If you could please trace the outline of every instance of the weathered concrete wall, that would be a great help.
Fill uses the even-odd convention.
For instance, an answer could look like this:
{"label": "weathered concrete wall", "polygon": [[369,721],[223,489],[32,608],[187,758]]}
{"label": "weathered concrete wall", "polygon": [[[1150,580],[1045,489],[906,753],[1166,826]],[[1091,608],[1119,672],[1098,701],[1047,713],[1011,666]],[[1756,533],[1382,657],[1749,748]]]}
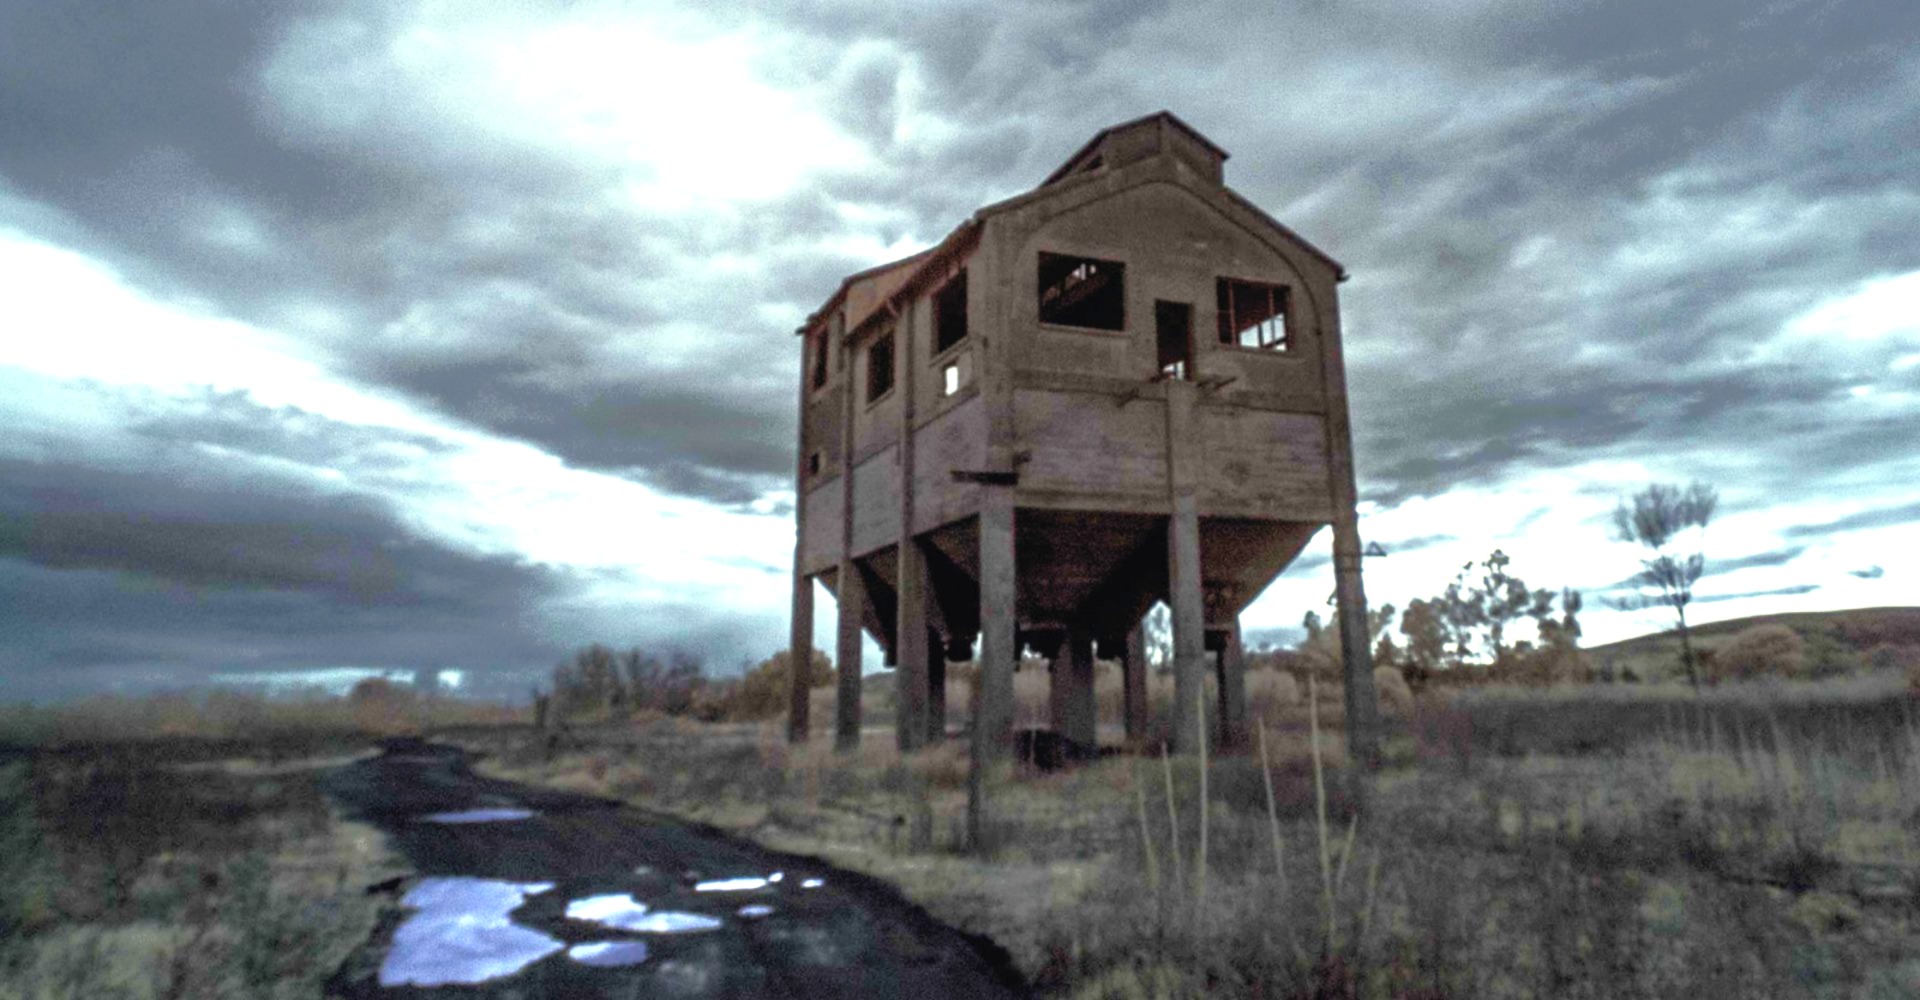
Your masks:
{"label": "weathered concrete wall", "polygon": [[[871,401],[866,398],[869,347],[878,336],[874,333],[867,333],[855,342],[852,390],[855,394],[854,411],[854,464],[859,465],[878,450],[897,443],[899,436],[900,408],[900,391],[897,382],[891,390]],[[896,356],[901,346],[895,341]]]}
{"label": "weathered concrete wall", "polygon": [[1258,410],[1228,405],[1203,405],[1198,412],[1198,438],[1203,448],[1198,499],[1202,516],[1262,517],[1304,521],[1330,520],[1331,512],[1324,440],[1324,417]]}
{"label": "weathered concrete wall", "polygon": [[978,510],[980,488],[976,485],[955,481],[950,473],[954,470],[980,470],[985,463],[985,430],[984,405],[976,391],[958,404],[946,408],[921,426],[916,433],[917,449],[914,473],[916,496],[913,532],[920,535],[942,524],[970,516]]}
{"label": "weathered concrete wall", "polygon": [[[1135,169],[1157,172],[1153,182],[1127,188],[1122,177],[1083,185],[1062,205],[1042,203],[1011,213],[1005,224],[1020,233],[1019,248],[1005,286],[1014,331],[1016,367],[1144,379],[1156,372],[1154,301],[1185,302],[1193,307],[1197,375],[1236,378],[1232,391],[1288,395],[1314,401],[1321,396],[1317,299],[1330,294],[1336,274],[1304,251],[1290,254],[1275,245],[1273,234],[1250,229],[1243,210],[1221,193],[1198,189],[1186,168],[1159,161]],[[1042,250],[1124,262],[1126,331],[1118,332],[1042,325],[1038,316],[1037,254]],[[1217,339],[1216,279],[1223,277],[1277,284],[1291,289],[1290,350],[1283,352],[1224,346]]]}
{"label": "weathered concrete wall", "polygon": [[810,489],[803,498],[800,519],[803,533],[801,538],[802,564],[806,573],[815,574],[838,566],[842,529],[842,484],[837,476]]}
{"label": "weathered concrete wall", "polygon": [[1014,423],[1016,436],[1029,457],[1020,470],[1019,503],[1040,506],[1084,506],[1091,509],[1138,510],[1164,513],[1167,508],[1164,401],[1138,400],[1120,408],[1110,396],[1072,391],[1020,389],[1014,393]]}
{"label": "weathered concrete wall", "polygon": [[854,482],[853,555],[857,557],[894,544],[898,541],[900,512],[900,471],[894,447],[886,447],[855,467]]}

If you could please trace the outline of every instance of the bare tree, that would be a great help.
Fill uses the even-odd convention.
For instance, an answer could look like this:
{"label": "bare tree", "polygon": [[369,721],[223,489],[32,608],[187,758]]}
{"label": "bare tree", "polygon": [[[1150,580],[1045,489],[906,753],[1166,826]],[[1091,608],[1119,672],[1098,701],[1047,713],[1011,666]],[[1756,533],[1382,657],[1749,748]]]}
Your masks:
{"label": "bare tree", "polygon": [[[1652,555],[1642,561],[1642,570],[1632,579],[1638,593],[1611,603],[1623,609],[1639,609],[1660,605],[1671,606],[1677,617],[1683,662],[1689,681],[1697,691],[1699,681],[1684,608],[1691,602],[1693,586],[1704,573],[1703,534],[1718,504],[1717,490],[1697,480],[1684,488],[1674,484],[1652,484],[1618,505],[1613,515],[1617,540],[1643,545]],[[1677,556],[1673,550],[1684,546],[1675,544],[1693,528],[1695,551]]]}

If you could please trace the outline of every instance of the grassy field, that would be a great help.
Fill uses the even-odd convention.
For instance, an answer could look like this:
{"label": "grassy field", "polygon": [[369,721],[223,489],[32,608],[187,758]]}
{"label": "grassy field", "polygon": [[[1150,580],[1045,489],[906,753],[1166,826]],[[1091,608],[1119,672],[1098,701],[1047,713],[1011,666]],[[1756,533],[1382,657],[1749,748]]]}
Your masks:
{"label": "grassy field", "polygon": [[[374,830],[338,820],[313,784],[313,770],[364,744],[355,734],[338,733],[331,739],[287,742],[187,739],[135,740],[0,751],[0,996],[25,1000],[315,997],[348,950],[371,932],[381,900],[367,896],[363,887],[398,872]],[[301,760],[317,750],[335,757]]]}
{"label": "grassy field", "polygon": [[[1548,688],[1438,688],[1389,704],[1386,760],[1364,820],[1350,805],[1339,692],[1323,685],[1314,701],[1291,674],[1252,671],[1249,700],[1262,736],[1253,752],[1210,761],[1126,753],[1055,774],[1010,767],[993,774],[986,843],[964,841],[964,739],[903,757],[893,749],[890,675],[869,678],[865,739],[851,756],[831,751],[832,690],[816,690],[814,742],[790,747],[779,723],[703,723],[657,716],[541,734],[499,707],[397,697],[274,701],[231,694],[95,700],[61,708],[0,710],[0,998],[309,996],[373,925],[383,901],[362,889],[401,871],[371,830],[339,821],[313,785],[314,769],[363,751],[379,734],[425,732],[483,753],[482,769],[505,777],[622,798],[889,880],[941,919],[998,941],[1042,994],[1069,997],[1837,997],[1920,996],[1920,699],[1900,669],[1876,669],[1872,649],[1911,643],[1885,616],[1854,614],[1789,622],[1842,643],[1853,658],[1837,677],[1723,684],[1697,693],[1675,683],[1601,684]],[[1046,725],[1046,673],[1026,668],[1015,677],[1019,725]],[[1118,672],[1103,664],[1096,683],[1104,743],[1120,743]],[[1151,735],[1168,731],[1169,679],[1153,678]],[[968,685],[949,685],[952,722],[963,726]],[[1752,622],[1702,630],[1709,646]],[[1663,656],[1655,637],[1633,654]]]}
{"label": "grassy field", "polygon": [[[1006,770],[991,782],[995,809],[984,857],[963,842],[965,760],[962,740],[901,758],[885,725],[871,726],[857,754],[836,757],[825,739],[790,748],[775,725],[707,725],[665,720],[624,727],[573,729],[562,742],[475,735],[493,774],[624,798],[891,880],[940,918],[998,940],[1043,993],[1076,997],[1641,997],[1706,996],[1902,997],[1920,995],[1920,844],[1920,711],[1899,674],[1867,675],[1840,682],[1727,685],[1701,694],[1662,684],[1434,693],[1391,715],[1387,760],[1368,819],[1357,823],[1347,802],[1339,700],[1329,691],[1312,707],[1287,677],[1255,678],[1255,712],[1264,718],[1268,765],[1256,753],[1212,761],[1124,755],[1058,774]],[[1040,718],[1045,682],[1021,671],[1022,718]],[[1115,677],[1102,676],[1101,706],[1116,706]]]}

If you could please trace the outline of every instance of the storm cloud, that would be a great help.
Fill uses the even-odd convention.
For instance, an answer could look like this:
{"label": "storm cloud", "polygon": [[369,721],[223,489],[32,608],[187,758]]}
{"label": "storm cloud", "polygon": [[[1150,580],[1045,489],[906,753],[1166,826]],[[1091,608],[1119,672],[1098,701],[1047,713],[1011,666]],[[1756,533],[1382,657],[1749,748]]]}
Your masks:
{"label": "storm cloud", "polygon": [[[977,206],[1027,190],[1100,127],[1166,107],[1232,151],[1228,183],[1348,266],[1342,304],[1364,525],[1397,559],[1368,560],[1372,591],[1391,601],[1433,593],[1463,560],[1505,546],[1537,586],[1621,579],[1635,554],[1607,544],[1604,511],[1647,479],[1708,479],[1724,496],[1716,542],[1717,608],[1759,610],[1768,596],[1901,603],[1920,593],[1911,572],[1853,573],[1913,534],[1920,397],[1920,149],[1919,10],[1906,3],[1516,5],[1508,3],[877,3],[695,5],[159,2],[128,6],[85,0],[0,10],[0,419],[0,566],[10,674],[68,678],[347,664],[530,670],[590,638],[679,643],[729,664],[770,650],[783,637],[798,325],[846,273],[929,246]],[[1262,600],[1266,624],[1292,624],[1326,592],[1327,556],[1318,544]]]}

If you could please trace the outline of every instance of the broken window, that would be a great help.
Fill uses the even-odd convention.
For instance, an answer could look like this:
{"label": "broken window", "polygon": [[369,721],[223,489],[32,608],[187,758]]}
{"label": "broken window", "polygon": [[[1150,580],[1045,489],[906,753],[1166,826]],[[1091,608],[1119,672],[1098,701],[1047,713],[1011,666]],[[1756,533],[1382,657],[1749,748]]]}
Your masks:
{"label": "broken window", "polygon": [[877,337],[867,351],[866,401],[870,403],[878,399],[892,389],[894,381],[894,338],[892,330]]}
{"label": "broken window", "polygon": [[1283,286],[1220,277],[1217,283],[1218,331],[1220,342],[1225,345],[1285,351],[1290,347],[1287,328],[1288,289]]}
{"label": "broken window", "polygon": [[1043,323],[1118,331],[1124,329],[1124,263],[1041,252],[1038,263],[1039,315]]}
{"label": "broken window", "polygon": [[967,272],[963,269],[936,292],[933,300],[936,337],[935,354],[943,352],[966,338],[968,331],[967,298]]}
{"label": "broken window", "polygon": [[1190,304],[1155,300],[1157,362],[1161,372],[1170,378],[1187,379],[1192,377],[1193,368],[1192,347],[1192,308]]}
{"label": "broken window", "polygon": [[811,348],[810,368],[811,372],[810,379],[812,388],[818,389],[826,385],[829,372],[829,341],[824,328],[814,332],[809,339]]}

